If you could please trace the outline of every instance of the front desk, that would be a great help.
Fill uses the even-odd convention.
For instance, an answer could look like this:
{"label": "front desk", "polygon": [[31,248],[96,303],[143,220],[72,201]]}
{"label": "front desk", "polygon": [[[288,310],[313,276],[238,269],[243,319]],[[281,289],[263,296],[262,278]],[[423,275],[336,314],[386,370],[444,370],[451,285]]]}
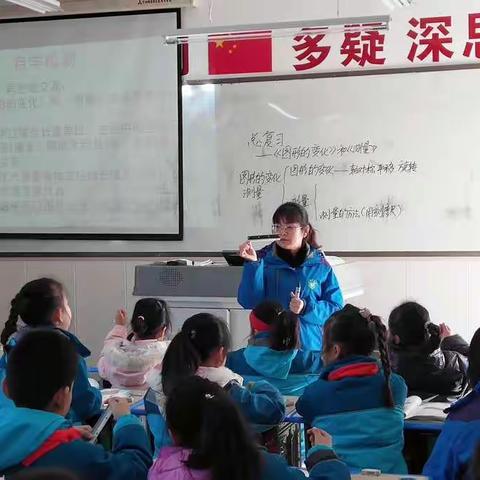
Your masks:
{"label": "front desk", "polygon": [[[162,264],[139,265],[135,269],[135,282],[133,295],[141,297],[150,296],[163,298],[171,308],[173,333],[179,330],[185,319],[198,312],[210,312],[224,319],[229,325],[232,334],[233,348],[239,348],[245,345],[250,332],[248,317],[249,311],[244,310],[236,300],[238,287],[242,274],[242,267],[229,266],[224,262],[206,266],[169,266]],[[362,295],[363,291],[361,279],[353,263],[347,263],[336,257],[327,257],[337,276],[346,300]]]}

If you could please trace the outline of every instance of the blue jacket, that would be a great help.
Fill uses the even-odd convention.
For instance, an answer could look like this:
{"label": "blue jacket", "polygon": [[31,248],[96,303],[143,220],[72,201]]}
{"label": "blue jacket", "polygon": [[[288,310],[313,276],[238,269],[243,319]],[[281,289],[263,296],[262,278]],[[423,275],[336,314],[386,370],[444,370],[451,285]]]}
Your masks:
{"label": "blue jacket", "polygon": [[[83,423],[88,419],[100,413],[102,404],[102,398],[100,390],[91,386],[88,380],[88,373],[85,358],[89,357],[91,352],[80,342],[76,336],[69,332],[63,330],[57,329],[66,336],[67,336],[74,345],[78,353],[78,368],[74,383],[72,395],[72,403],[68,418],[73,422],[78,422]],[[5,353],[0,360],[0,385],[6,377],[6,364],[8,356]],[[0,410],[6,407],[14,407],[13,402],[5,396],[2,389],[0,389]],[[29,328],[25,328],[9,339],[9,346],[13,348],[21,335],[29,330]]]}
{"label": "blue jacket", "polygon": [[301,350],[278,351],[270,348],[270,334],[266,332],[255,335],[249,342],[247,347],[228,354],[226,366],[243,377],[247,381],[257,381],[263,378],[279,389],[283,395],[298,396],[302,394],[306,386],[318,379],[318,375],[322,367],[321,352],[309,352]]}
{"label": "blue jacket", "polygon": [[[242,386],[235,382],[231,382],[225,387],[234,401],[240,409],[249,423],[253,426],[256,431],[261,432],[265,431],[282,422],[285,417],[286,409],[284,400],[278,389],[263,380],[259,382],[251,383],[246,386]],[[154,437],[155,449],[155,455],[157,455],[160,449],[165,446],[171,445],[171,440],[164,416],[164,405],[159,405],[159,397],[163,397],[163,402],[167,401],[162,392],[149,389],[146,394],[144,399],[148,425]]]}
{"label": "blue jacket", "polygon": [[300,297],[305,303],[305,307],[300,316],[300,336],[303,350],[322,351],[322,327],[332,314],[343,307],[343,297],[337,280],[333,270],[326,260],[324,254],[319,250],[311,249],[305,261],[300,267],[294,268],[275,254],[275,242],[258,252],[258,262],[245,262],[242,277],[238,292],[238,301],[244,308],[253,309],[265,299],[275,300],[282,304],[284,308],[288,309],[292,294],[299,285],[301,289]]}
{"label": "blue jacket", "polygon": [[385,406],[385,381],[383,373],[374,358],[361,356],[352,356],[328,366],[320,373],[320,379],[306,388],[296,405],[298,413],[304,417],[306,423],[325,430],[333,437],[334,448],[340,458],[353,470],[368,468],[379,469],[383,472],[400,474],[408,472],[402,455],[403,445],[404,404],[407,392],[407,388],[403,379],[394,373],[391,377],[391,386],[395,407],[390,409]]}
{"label": "blue jacket", "polygon": [[[0,476],[7,472],[12,473],[24,467],[23,462],[28,463],[33,467],[51,467],[68,469],[82,477],[91,480],[145,480],[152,461],[151,452],[147,435],[139,420],[131,415],[120,418],[114,428],[113,441],[113,453],[106,451],[102,446],[94,445],[80,439],[61,440],[52,450],[45,449],[45,444],[55,434],[61,431],[67,432],[73,425],[62,416],[44,411],[12,407],[7,414],[0,417]],[[35,462],[25,462],[30,456],[43,452]]]}
{"label": "blue jacket", "polygon": [[449,412],[441,433],[437,440],[432,453],[424,468],[423,474],[428,476],[433,480],[451,480],[469,478],[467,474],[470,462],[480,441],[480,383],[478,383],[472,392],[452,405],[447,412]]}

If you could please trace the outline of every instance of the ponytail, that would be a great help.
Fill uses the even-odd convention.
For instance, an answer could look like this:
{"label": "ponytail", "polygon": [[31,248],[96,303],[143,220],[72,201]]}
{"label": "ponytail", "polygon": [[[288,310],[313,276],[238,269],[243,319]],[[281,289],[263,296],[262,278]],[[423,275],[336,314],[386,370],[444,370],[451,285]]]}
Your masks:
{"label": "ponytail", "polygon": [[282,311],[273,322],[271,328],[271,349],[279,351],[284,351],[293,350],[299,348],[298,320],[298,316],[290,311]]}
{"label": "ponytail", "polygon": [[18,314],[16,313],[15,304],[15,298],[11,302],[11,306],[9,316],[1,333],[0,340],[4,348],[6,348],[8,341],[13,334],[16,333],[17,329]]}
{"label": "ponytail", "polygon": [[179,440],[180,446],[193,450],[185,465],[191,469],[211,471],[211,480],[259,480],[261,467],[259,452],[240,412],[227,393],[218,385],[199,377],[193,377],[178,384],[167,401],[166,410],[166,418],[168,427]]}
{"label": "ponytail", "polygon": [[290,311],[285,311],[280,303],[270,300],[264,300],[255,307],[252,311],[252,316],[250,317],[252,336],[257,331],[268,331],[270,335],[270,348],[279,351],[285,351],[299,348],[298,316]]}
{"label": "ponytail", "polygon": [[317,240],[316,231],[311,223],[309,221],[308,225],[309,229],[309,232],[306,237],[305,240],[312,248],[316,249],[320,249],[321,247]]}
{"label": "ponytail", "polygon": [[162,363],[162,384],[164,395],[168,396],[178,381],[185,377],[194,375],[202,363],[208,360],[211,355],[217,350],[223,347],[227,353],[231,346],[231,339],[228,327],[224,321],[214,315],[207,313],[199,313],[187,319],[184,323],[181,330],[174,338],[167,349],[165,356]]}
{"label": "ponytail", "polygon": [[192,343],[189,337],[192,333],[189,334],[182,329],[173,339],[168,347],[162,362],[161,376],[163,393],[168,397],[177,383],[184,378],[194,375],[200,365],[200,358],[198,353]]}
{"label": "ponytail", "polygon": [[387,329],[379,317],[371,314],[368,321],[372,322],[376,332],[377,344],[379,350],[382,367],[385,378],[385,396],[386,406],[390,408],[394,408],[394,401],[390,383],[391,375],[392,371],[389,354],[387,343]]}
{"label": "ponytail", "polygon": [[132,332],[128,335],[127,339],[130,340],[134,337],[132,336],[136,336],[140,339],[143,339],[147,329],[148,328],[145,322],[145,318],[141,315],[140,315],[133,317],[131,321]]}

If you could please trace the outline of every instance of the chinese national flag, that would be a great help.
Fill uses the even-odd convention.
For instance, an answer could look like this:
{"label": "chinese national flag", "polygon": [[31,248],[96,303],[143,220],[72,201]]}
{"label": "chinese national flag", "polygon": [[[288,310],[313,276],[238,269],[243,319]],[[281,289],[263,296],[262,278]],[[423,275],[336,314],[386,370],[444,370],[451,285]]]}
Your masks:
{"label": "chinese national flag", "polygon": [[[269,38],[251,39],[221,40],[223,39],[209,40],[208,50],[209,64],[209,75],[216,75],[260,73],[272,72],[272,40],[270,36]],[[270,35],[270,31],[266,34]]]}

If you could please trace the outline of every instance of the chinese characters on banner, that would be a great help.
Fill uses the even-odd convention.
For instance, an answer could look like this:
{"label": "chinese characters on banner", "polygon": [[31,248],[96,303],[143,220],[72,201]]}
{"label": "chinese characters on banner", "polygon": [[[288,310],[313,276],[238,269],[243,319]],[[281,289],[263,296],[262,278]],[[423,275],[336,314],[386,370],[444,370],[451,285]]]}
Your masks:
{"label": "chinese characters on banner", "polygon": [[[388,39],[388,32],[374,30],[368,30],[368,25],[364,26],[367,30],[360,32],[345,32],[339,52],[335,52],[328,40],[329,35],[323,34],[310,35],[306,31],[294,37],[292,48],[295,53],[293,68],[297,71],[303,72],[314,69],[322,64],[332,55],[338,57],[338,65],[363,67],[384,65],[388,62],[385,53],[385,46]],[[451,59],[455,53],[452,31],[453,23],[452,16],[438,16],[434,17],[411,17],[408,23],[408,28],[405,34],[409,41],[409,49],[404,54],[409,63],[420,63],[428,61],[432,63],[437,63]],[[480,59],[480,13],[471,13],[466,16],[465,21],[468,25],[468,38],[463,42],[461,54],[463,57]]]}
{"label": "chinese characters on banner", "polygon": [[[292,38],[270,38],[250,40],[239,40],[211,41],[208,45],[208,75],[289,73],[313,73],[317,71],[339,71],[350,69],[389,68],[404,66],[422,66],[449,63],[457,63],[475,62],[480,60],[480,12],[467,12],[462,14],[429,16],[408,14],[393,19],[390,30],[377,30],[378,24],[348,25],[352,27],[362,27],[362,31],[347,31],[343,33],[329,33],[327,28],[313,31],[308,29],[301,30]],[[205,73],[205,65],[190,73],[201,75]]]}

